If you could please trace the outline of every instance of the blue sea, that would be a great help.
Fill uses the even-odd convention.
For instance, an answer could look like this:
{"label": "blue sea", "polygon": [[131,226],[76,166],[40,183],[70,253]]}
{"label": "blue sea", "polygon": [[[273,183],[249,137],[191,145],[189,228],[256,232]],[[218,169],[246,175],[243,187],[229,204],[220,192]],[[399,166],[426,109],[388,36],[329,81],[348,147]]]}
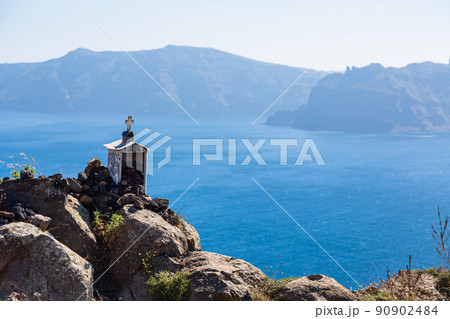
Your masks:
{"label": "blue sea", "polygon": [[[199,179],[171,208],[179,212],[200,232],[202,249],[244,259],[263,270],[270,277],[300,276],[319,273],[333,277],[348,288],[356,289],[359,284],[367,284],[385,276],[387,266],[392,272],[405,267],[411,254],[413,268],[440,266],[440,261],[435,252],[430,225],[437,223],[437,204],[443,214],[450,214],[450,134],[419,133],[385,134],[359,134],[328,132],[314,132],[252,124],[253,118],[199,118],[200,127],[183,115],[156,117],[149,114],[135,114],[134,133],[147,128],[172,138],[168,144],[172,150],[171,161],[148,178],[147,191],[153,197],[162,197],[174,202],[194,181]],[[12,154],[21,159],[20,152],[34,158],[45,176],[59,172],[75,177],[92,157],[97,157],[106,164],[106,150],[102,145],[119,139],[125,127],[124,121],[129,114],[16,113],[2,111],[2,121],[0,147],[0,160],[13,163]],[[208,161],[202,156],[200,166],[192,166],[192,139],[224,139],[225,155],[223,161]],[[321,167],[314,161],[306,162],[301,166],[294,165],[302,142],[308,138],[313,139],[326,163]],[[267,139],[259,152],[268,165],[258,166],[254,159],[246,166],[240,165],[248,153],[240,139],[248,139],[254,144],[260,139]],[[279,148],[270,144],[270,138],[291,138],[300,140],[300,145],[289,147],[288,166],[281,166]],[[228,166],[228,151],[229,138],[237,141],[237,165]],[[155,163],[163,158],[165,153],[163,147],[155,152]],[[9,170],[4,166],[0,166],[0,176],[8,176]],[[204,147],[206,153],[214,152],[212,147]],[[256,180],[266,191],[262,190],[255,182]]]}

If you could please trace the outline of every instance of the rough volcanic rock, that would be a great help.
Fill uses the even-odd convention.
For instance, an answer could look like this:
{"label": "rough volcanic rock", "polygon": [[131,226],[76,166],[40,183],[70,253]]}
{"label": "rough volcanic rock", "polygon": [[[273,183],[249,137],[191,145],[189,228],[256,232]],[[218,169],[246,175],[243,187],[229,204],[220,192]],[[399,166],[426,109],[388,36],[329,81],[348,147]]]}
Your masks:
{"label": "rough volcanic rock", "polygon": [[91,300],[93,296],[93,270],[91,265],[85,260],[76,254],[49,234],[30,224],[19,222],[0,227],[0,300],[78,300]]}
{"label": "rough volcanic rock", "polygon": [[[119,294],[118,293],[119,298],[125,301],[142,301],[151,300],[151,297],[149,293],[149,288],[147,284],[148,276],[144,275],[140,270],[139,272],[133,275],[129,281],[123,285],[121,290]],[[152,275],[164,270],[174,273],[181,270],[181,262],[178,258],[166,256],[154,256],[151,261],[152,267]]]}
{"label": "rough volcanic rock", "polygon": [[57,173],[55,174],[54,174],[48,177],[48,178],[53,180],[57,182],[61,182],[63,176],[61,175],[63,174]]}
{"label": "rough volcanic rock", "polygon": [[192,252],[182,261],[183,271],[188,271],[191,284],[191,300],[251,300],[251,293],[263,285],[266,277],[261,270],[242,260],[222,255],[209,252]]}
{"label": "rough volcanic rock", "polygon": [[84,171],[84,173],[88,176],[93,168],[94,169],[95,169],[100,167],[101,163],[99,159],[95,158],[93,158],[88,162],[86,167]]}
{"label": "rough volcanic rock", "polygon": [[201,244],[200,237],[198,233],[195,228],[183,219],[180,219],[180,227],[182,230],[186,238],[188,245],[188,250],[191,251],[200,251],[201,249]]}
{"label": "rough volcanic rock", "polygon": [[153,205],[154,203],[154,207],[150,207],[151,210],[158,212],[162,212],[168,209],[169,204],[169,200],[162,198],[153,198],[152,203]]}
{"label": "rough volcanic rock", "polygon": [[66,180],[68,184],[69,189],[71,192],[78,193],[82,192],[82,185],[74,178],[67,178]]}
{"label": "rough volcanic rock", "polygon": [[[69,223],[74,226],[69,227],[64,233],[60,233],[56,230],[51,232],[57,234],[64,239],[61,241],[81,256],[86,257],[92,256],[96,254],[97,246],[97,240],[92,230],[91,230],[89,213],[77,199],[72,196],[68,195],[63,209],[61,209],[66,215],[66,223]],[[59,221],[57,226],[61,225]],[[55,218],[47,214],[54,219]]]}
{"label": "rough volcanic rock", "polygon": [[93,203],[93,202],[92,198],[87,195],[83,194],[80,198],[80,202],[86,207],[90,207]]}
{"label": "rough volcanic rock", "polygon": [[143,209],[150,204],[150,201],[140,196],[131,193],[127,193],[120,197],[117,201],[117,205],[122,206],[129,204],[133,204],[134,207],[138,209]]}
{"label": "rough volcanic rock", "polygon": [[47,217],[39,214],[35,214],[32,218],[31,216],[31,224],[39,228],[43,231],[46,231],[48,228],[52,220],[50,217]]}
{"label": "rough volcanic rock", "polygon": [[14,218],[14,214],[10,212],[2,211],[0,211],[0,218],[8,219],[8,220],[12,221]]}
{"label": "rough volcanic rock", "polygon": [[133,204],[134,207],[138,209],[148,209],[154,212],[159,213],[167,213],[169,210],[169,200],[162,198],[156,198],[152,199],[149,195],[138,195],[131,193],[126,193],[117,200],[117,205],[121,207],[128,204]]}
{"label": "rough volcanic rock", "polygon": [[279,295],[279,300],[288,301],[347,301],[356,300],[356,297],[348,290],[332,278],[322,275],[309,275],[309,276],[298,278],[288,283]]}
{"label": "rough volcanic rock", "polygon": [[34,175],[32,173],[25,170],[22,170],[20,173],[20,179],[30,179],[34,178]]}
{"label": "rough volcanic rock", "polygon": [[11,180],[1,183],[0,190],[0,194],[5,194],[8,201],[12,204],[20,202],[26,207],[31,209],[36,213],[52,218],[52,222],[50,226],[50,233],[58,240],[83,257],[95,255],[97,248],[97,243],[96,238],[90,227],[90,220],[89,213],[76,198],[67,194],[67,189],[63,187],[55,186],[58,182],[59,175],[54,178],[21,180],[17,179]]}
{"label": "rough volcanic rock", "polygon": [[168,223],[159,215],[149,210],[138,210],[131,205],[126,205],[118,212],[123,216],[124,220],[114,234],[114,239],[110,246],[109,255],[109,259],[110,265],[117,260],[110,270],[119,284],[126,284],[129,279],[139,271],[139,260],[141,255],[154,250],[156,251],[156,256],[164,256],[179,257],[187,254],[188,250],[188,245],[186,237],[181,229]]}
{"label": "rough volcanic rock", "polygon": [[36,215],[34,211],[33,210],[29,208],[25,208],[25,212],[27,216],[28,217],[30,218]]}
{"label": "rough volcanic rock", "polygon": [[116,202],[118,195],[107,193],[109,194],[103,194],[93,195],[92,199],[99,210],[103,212],[113,212],[117,210],[118,208]]}
{"label": "rough volcanic rock", "polygon": [[11,211],[14,215],[14,219],[18,221],[26,221],[28,217],[24,208],[23,208],[21,203],[16,203],[11,209]]}
{"label": "rough volcanic rock", "polygon": [[118,296],[118,300],[129,301],[148,301],[152,299],[149,293],[149,288],[146,283],[148,279],[144,274],[140,273],[136,273],[124,284]]}
{"label": "rough volcanic rock", "polygon": [[436,289],[437,279],[429,273],[422,273],[410,271],[408,275],[408,270],[400,270],[399,273],[395,274],[382,285],[379,290],[380,292],[387,293],[397,299],[402,300],[419,300],[440,301],[445,300],[445,297]]}
{"label": "rough volcanic rock", "polygon": [[23,250],[25,245],[26,246],[36,239],[35,238],[41,234],[41,231],[36,227],[32,225],[24,223],[13,223],[0,227],[0,271],[5,268],[7,264],[11,262],[15,257],[18,254]]}
{"label": "rough volcanic rock", "polygon": [[86,173],[82,172],[81,171],[78,175],[78,180],[83,183],[84,182],[87,180],[87,176]]}

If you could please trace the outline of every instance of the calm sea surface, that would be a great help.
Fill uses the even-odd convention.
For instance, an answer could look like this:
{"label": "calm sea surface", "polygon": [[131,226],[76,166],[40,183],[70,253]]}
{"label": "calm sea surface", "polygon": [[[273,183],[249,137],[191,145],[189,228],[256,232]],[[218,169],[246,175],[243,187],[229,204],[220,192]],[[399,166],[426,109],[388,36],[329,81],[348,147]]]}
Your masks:
{"label": "calm sea surface", "polygon": [[[202,249],[244,259],[260,268],[270,276],[277,270],[277,276],[297,276],[320,273],[333,277],[346,286],[356,288],[357,284],[254,182],[252,177],[359,283],[366,284],[385,274],[387,265],[392,272],[407,265],[409,253],[415,268],[439,266],[429,224],[436,223],[438,203],[443,214],[450,214],[450,134],[357,134],[301,131],[288,128],[277,128],[251,124],[253,118],[199,119],[200,127],[184,116],[170,117],[153,117],[147,114],[135,114],[134,132],[149,128],[171,137],[172,160],[148,178],[148,192],[151,196],[168,198],[173,202],[198,178],[198,182],[173,206],[200,232]],[[106,165],[106,150],[102,145],[120,138],[127,114],[57,114],[7,113],[2,111],[2,121],[0,147],[0,160],[12,162],[9,156],[24,153],[35,158],[45,176],[61,171],[65,175],[76,176],[92,157],[99,157]],[[307,162],[302,166],[293,166],[301,146],[290,146],[288,166],[280,166],[279,148],[268,143],[271,138],[313,139],[327,165],[319,166],[314,162]],[[192,166],[192,138],[224,139],[225,156],[223,161],[207,161],[203,158],[200,166]],[[240,139],[246,138],[255,143],[260,139],[267,139],[260,152],[267,165],[258,167],[253,159],[248,166],[239,165],[248,154]],[[228,166],[228,139],[237,139],[237,166]],[[154,153],[156,162],[164,156],[164,147]],[[0,166],[0,176],[9,175],[8,168]],[[205,152],[213,152],[212,147],[206,147]]]}

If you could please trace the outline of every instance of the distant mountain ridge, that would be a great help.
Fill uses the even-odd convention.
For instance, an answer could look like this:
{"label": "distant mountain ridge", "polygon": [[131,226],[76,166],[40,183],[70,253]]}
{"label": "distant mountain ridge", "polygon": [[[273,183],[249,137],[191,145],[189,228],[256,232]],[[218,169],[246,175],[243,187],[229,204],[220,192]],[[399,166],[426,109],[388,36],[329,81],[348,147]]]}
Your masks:
{"label": "distant mountain ridge", "polygon": [[426,63],[413,64],[400,68],[385,68],[379,64],[374,64],[361,68],[347,68],[346,72],[342,74],[336,73],[328,75],[321,79],[316,86],[312,89],[308,103],[293,111],[279,111],[267,119],[266,125],[289,126],[301,129],[310,130],[365,132],[431,131],[450,131],[450,65],[425,62]]}
{"label": "distant mountain ridge", "polygon": [[[174,102],[123,52],[96,52],[85,49],[77,49],[62,57],[39,63],[0,64],[0,110],[45,111],[120,111],[124,109],[136,112],[151,112],[169,114],[182,112]],[[161,49],[131,52],[133,56],[175,99],[194,115],[205,114],[251,114],[257,116],[302,73],[304,69],[260,62],[213,49],[175,46],[168,46]],[[294,109],[307,102],[310,90],[325,73],[311,70],[290,91],[277,106],[278,109]]]}

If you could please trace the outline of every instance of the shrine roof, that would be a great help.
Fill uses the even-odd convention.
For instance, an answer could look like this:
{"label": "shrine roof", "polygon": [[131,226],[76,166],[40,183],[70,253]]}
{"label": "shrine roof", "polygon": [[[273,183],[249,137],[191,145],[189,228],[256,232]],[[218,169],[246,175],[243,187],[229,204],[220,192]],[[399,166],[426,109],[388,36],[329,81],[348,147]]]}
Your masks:
{"label": "shrine roof", "polygon": [[110,150],[115,150],[117,151],[122,150],[133,145],[137,145],[147,150],[149,149],[145,146],[135,141],[128,141],[127,143],[123,143],[122,139],[120,139],[118,140],[108,144],[104,144],[104,147],[108,148]]}

